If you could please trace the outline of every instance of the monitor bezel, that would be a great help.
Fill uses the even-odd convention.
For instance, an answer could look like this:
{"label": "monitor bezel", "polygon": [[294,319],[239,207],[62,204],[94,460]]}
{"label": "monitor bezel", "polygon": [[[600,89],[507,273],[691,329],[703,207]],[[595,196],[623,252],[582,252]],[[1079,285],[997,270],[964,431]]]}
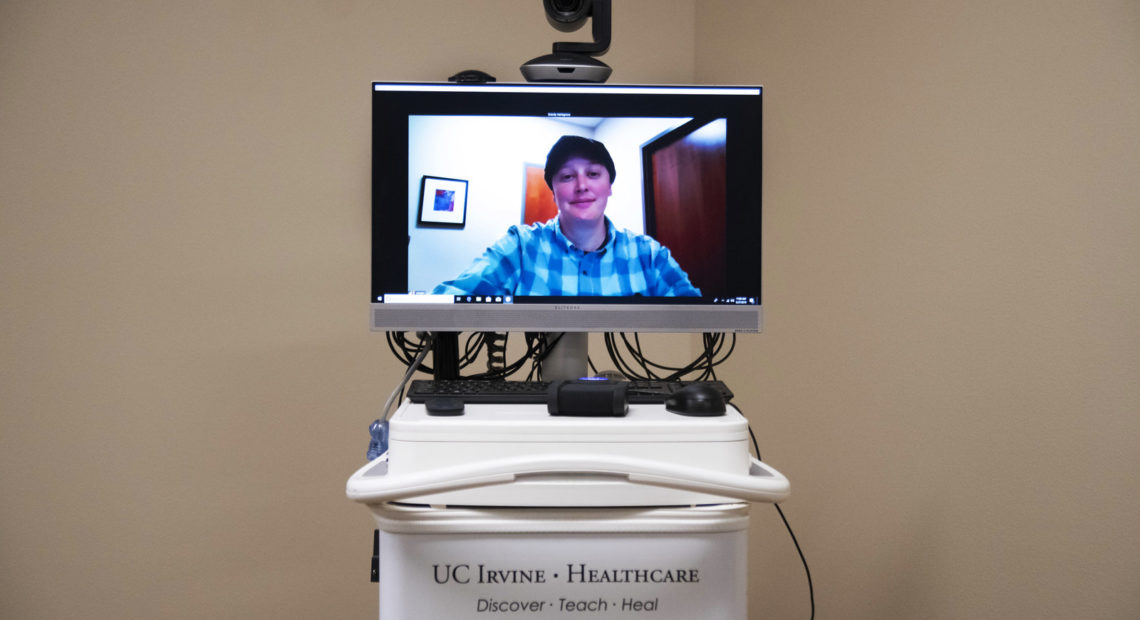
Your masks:
{"label": "monitor bezel", "polygon": [[[553,331],[584,332],[759,332],[763,325],[761,263],[759,236],[761,232],[762,86],[569,85],[565,84],[450,84],[403,82],[374,82],[372,88],[373,115],[371,329],[375,331]],[[390,147],[408,143],[408,116],[426,114],[478,114],[543,116],[539,111],[586,116],[643,116],[651,104],[655,114],[683,116],[694,112],[697,101],[740,124],[731,135],[746,136],[749,144],[730,144],[728,190],[731,198],[748,206],[730,210],[728,230],[750,231],[749,241],[726,244],[730,262],[746,266],[755,283],[755,293],[738,299],[618,298],[520,298],[514,303],[439,303],[438,298],[422,302],[405,295],[397,303],[376,301],[392,292],[379,275],[407,269],[408,198],[406,149]],[[735,195],[746,178],[752,193],[746,196]],[[397,268],[386,272],[385,264]]]}

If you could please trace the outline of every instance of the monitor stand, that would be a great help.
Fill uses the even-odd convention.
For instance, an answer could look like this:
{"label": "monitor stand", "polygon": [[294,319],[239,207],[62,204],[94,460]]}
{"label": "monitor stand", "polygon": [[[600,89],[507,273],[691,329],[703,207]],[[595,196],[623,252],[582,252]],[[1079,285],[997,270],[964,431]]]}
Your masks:
{"label": "monitor stand", "polygon": [[432,338],[432,357],[433,379],[438,380],[450,380],[459,378],[459,355],[458,332],[435,332]]}
{"label": "monitor stand", "polygon": [[559,338],[541,364],[542,378],[546,381],[579,379],[588,376],[588,332],[565,332],[560,337],[556,334],[548,334],[549,339]]}

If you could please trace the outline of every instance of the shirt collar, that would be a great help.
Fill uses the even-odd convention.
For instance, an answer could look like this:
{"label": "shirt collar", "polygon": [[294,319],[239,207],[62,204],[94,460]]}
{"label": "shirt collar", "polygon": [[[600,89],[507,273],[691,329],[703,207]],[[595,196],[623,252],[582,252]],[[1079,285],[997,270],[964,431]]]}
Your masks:
{"label": "shirt collar", "polygon": [[603,216],[606,224],[606,238],[602,246],[593,252],[586,252],[580,249],[571,242],[562,231],[559,216],[553,217],[555,236],[566,251],[573,251],[582,255],[593,253],[606,253],[611,252],[615,239],[616,228],[608,216]]}

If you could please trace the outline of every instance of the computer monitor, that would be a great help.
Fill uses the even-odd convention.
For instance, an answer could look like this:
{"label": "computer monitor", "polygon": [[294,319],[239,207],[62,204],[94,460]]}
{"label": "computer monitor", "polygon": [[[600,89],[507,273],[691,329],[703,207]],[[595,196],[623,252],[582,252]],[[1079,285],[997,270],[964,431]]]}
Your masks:
{"label": "computer monitor", "polygon": [[[371,328],[380,331],[677,332],[756,332],[761,330],[761,87],[383,83],[372,85],[372,233]],[[571,221],[576,195],[590,197],[592,212]],[[598,220],[604,231],[600,247],[583,235]]]}

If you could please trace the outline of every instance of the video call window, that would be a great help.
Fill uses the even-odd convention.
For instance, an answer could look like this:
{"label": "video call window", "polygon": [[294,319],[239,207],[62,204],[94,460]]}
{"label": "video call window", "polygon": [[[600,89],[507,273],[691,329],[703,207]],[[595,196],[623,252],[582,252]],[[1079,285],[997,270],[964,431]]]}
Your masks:
{"label": "video call window", "polygon": [[512,227],[546,222],[559,212],[543,174],[552,145],[565,136],[578,136],[603,144],[615,171],[604,213],[616,230],[650,237],[666,247],[703,296],[725,295],[725,164],[727,120],[719,118],[697,120],[687,117],[563,117],[412,115],[408,119],[408,293],[428,293],[460,274]]}

